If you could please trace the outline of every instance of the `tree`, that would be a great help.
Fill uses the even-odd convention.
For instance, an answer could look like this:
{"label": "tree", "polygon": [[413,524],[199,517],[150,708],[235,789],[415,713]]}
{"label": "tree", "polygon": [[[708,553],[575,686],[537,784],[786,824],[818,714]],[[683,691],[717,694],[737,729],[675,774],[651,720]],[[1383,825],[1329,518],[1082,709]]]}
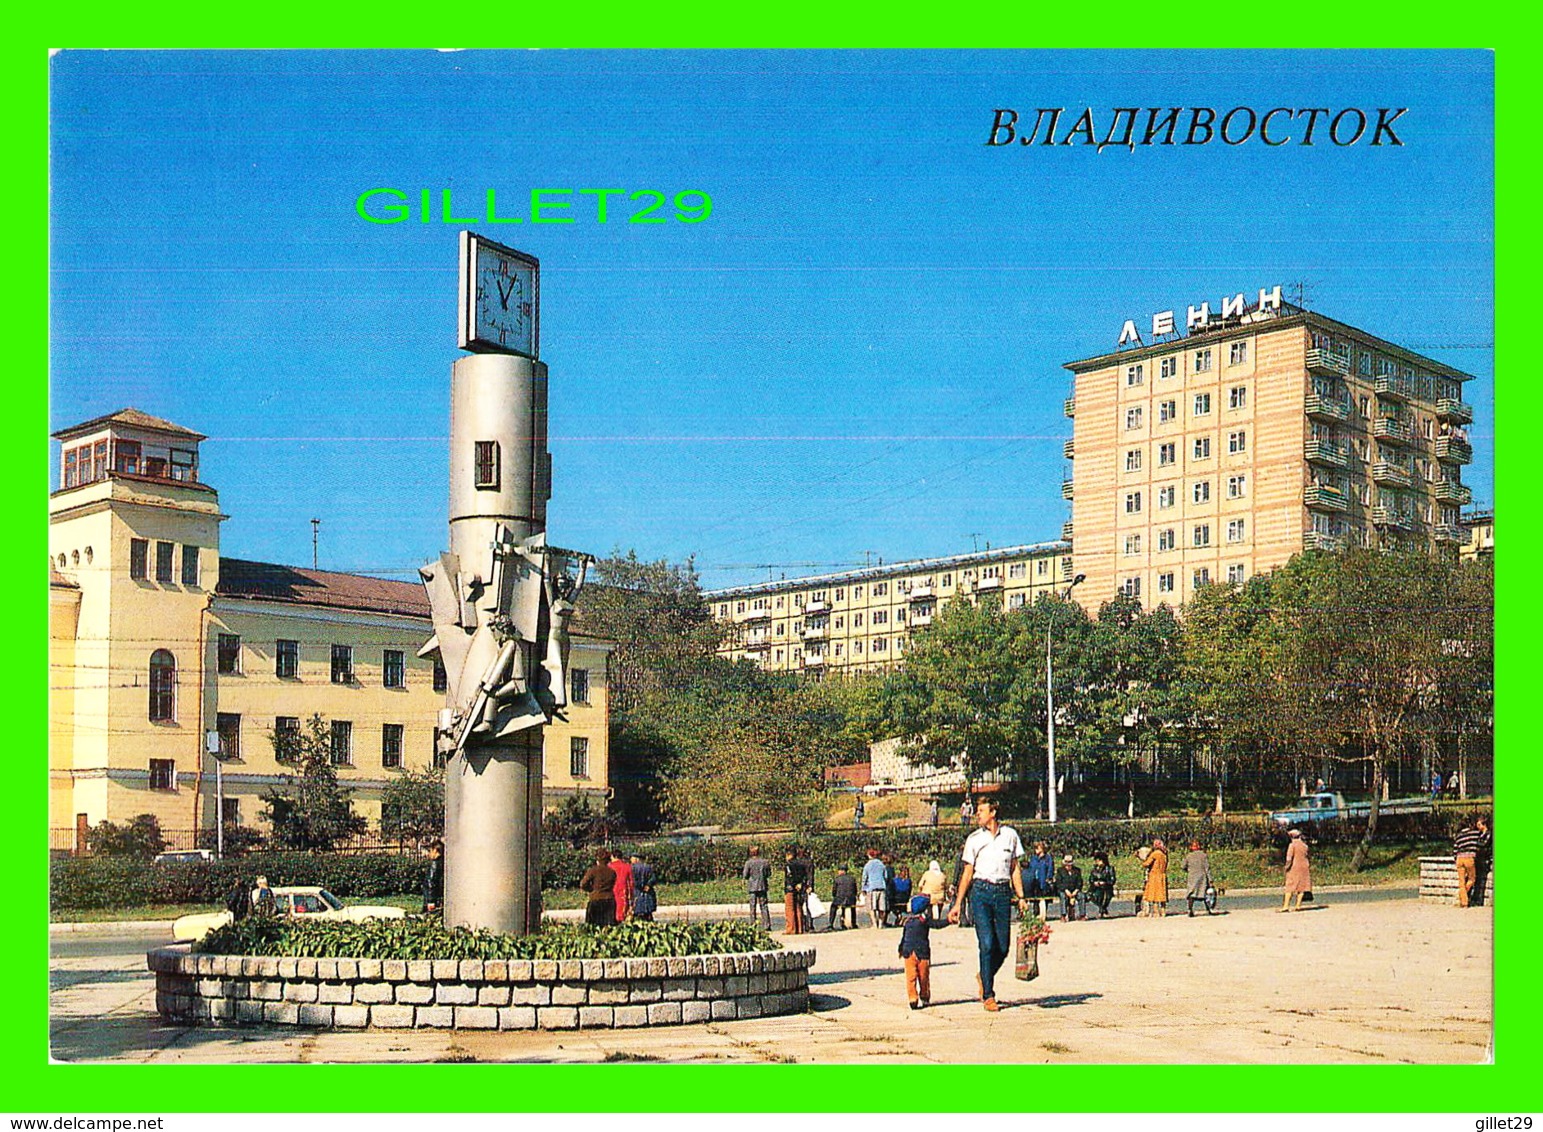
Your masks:
{"label": "tree", "polygon": [[272,825],[274,845],[283,848],[308,850],[331,849],[340,841],[365,831],[366,819],[352,812],[349,789],[339,783],[333,763],[332,730],[318,713],[297,736],[269,735],[276,752],[299,771],[285,778],[284,785],[272,788],[261,796],[265,806],[261,816]]}
{"label": "tree", "polygon": [[443,836],[445,805],[444,769],[435,767],[421,772],[408,772],[392,779],[381,793],[381,832],[384,837],[417,843]]}
{"label": "tree", "polygon": [[121,826],[105,819],[88,830],[88,848],[91,853],[109,856],[123,856],[149,860],[165,850],[165,843],[156,816],[146,813],[137,815]]}

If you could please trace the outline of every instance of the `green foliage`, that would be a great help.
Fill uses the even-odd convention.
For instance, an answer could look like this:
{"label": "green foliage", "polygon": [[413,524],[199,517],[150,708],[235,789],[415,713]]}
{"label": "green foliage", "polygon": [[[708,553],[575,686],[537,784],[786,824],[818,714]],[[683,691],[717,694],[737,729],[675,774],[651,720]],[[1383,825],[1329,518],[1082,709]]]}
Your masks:
{"label": "green foliage", "polygon": [[406,772],[392,779],[381,793],[381,832],[384,837],[401,841],[423,842],[443,835],[445,804],[444,772],[442,768],[431,768],[421,772]]}
{"label": "green foliage", "polygon": [[629,921],[611,928],[593,928],[583,925],[546,923],[538,934],[519,936],[461,928],[447,928],[438,917],[414,917],[356,922],[304,922],[271,917],[251,917],[211,932],[193,947],[199,953],[268,956],[344,957],[388,959],[553,959],[659,957],[775,950],[781,947],[757,925],[745,921],[672,923]]}
{"label": "green foliage", "polygon": [[[223,851],[227,856],[238,857],[245,855],[266,845],[268,839],[260,830],[230,822],[225,822],[223,832]],[[213,829],[205,829],[198,832],[196,840],[197,847],[214,850],[220,847],[220,840]]]}
{"label": "green foliage", "polygon": [[365,819],[351,811],[350,790],[339,782],[332,760],[331,726],[318,714],[313,716],[298,736],[270,736],[282,761],[295,765],[299,774],[287,776],[285,784],[263,793],[262,819],[271,825],[274,845],[290,849],[328,849],[366,829]]}
{"label": "green foliage", "polygon": [[122,826],[109,821],[102,821],[88,830],[87,846],[90,853],[113,857],[124,857],[148,860],[165,850],[165,844],[157,819],[153,814],[138,814]]}

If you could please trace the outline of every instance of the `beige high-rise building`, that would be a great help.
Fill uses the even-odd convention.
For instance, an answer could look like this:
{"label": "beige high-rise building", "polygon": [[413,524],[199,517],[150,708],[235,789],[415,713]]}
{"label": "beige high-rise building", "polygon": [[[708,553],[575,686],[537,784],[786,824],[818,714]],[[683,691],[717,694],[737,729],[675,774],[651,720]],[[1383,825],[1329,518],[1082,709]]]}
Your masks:
{"label": "beige high-rise building", "polygon": [[1075,382],[1064,412],[1076,422],[1065,452],[1074,469],[1062,487],[1071,504],[1075,570],[1087,576],[1075,595],[1090,609],[1122,590],[1148,604],[1183,604],[1205,583],[1237,582],[1280,565],[1305,548],[1422,547],[1454,552],[1467,538],[1460,511],[1472,498],[1459,473],[1473,458],[1466,430],[1473,413],[1461,396],[1469,375],[1332,318],[1279,303],[1208,320],[1181,336],[1067,363]]}

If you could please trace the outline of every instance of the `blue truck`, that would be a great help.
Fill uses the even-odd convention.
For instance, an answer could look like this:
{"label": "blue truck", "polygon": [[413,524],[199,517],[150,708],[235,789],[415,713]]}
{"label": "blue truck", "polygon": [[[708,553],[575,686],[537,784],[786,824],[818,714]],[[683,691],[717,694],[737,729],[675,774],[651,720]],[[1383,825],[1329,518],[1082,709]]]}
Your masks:
{"label": "blue truck", "polygon": [[[1270,813],[1270,822],[1280,826],[1296,826],[1308,823],[1369,817],[1371,802],[1348,803],[1338,792],[1319,792],[1303,797],[1295,808]],[[1429,813],[1433,809],[1427,798],[1405,798],[1383,802],[1379,808],[1379,815],[1419,813]]]}

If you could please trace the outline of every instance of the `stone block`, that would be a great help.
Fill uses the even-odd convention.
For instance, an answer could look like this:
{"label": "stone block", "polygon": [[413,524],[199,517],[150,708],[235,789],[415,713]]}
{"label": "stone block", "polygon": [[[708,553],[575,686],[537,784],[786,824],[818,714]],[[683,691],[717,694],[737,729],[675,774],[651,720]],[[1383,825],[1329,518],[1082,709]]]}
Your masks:
{"label": "stone block", "polygon": [[290,980],[297,977],[298,969],[298,961],[296,957],[281,957],[278,961],[278,975],[281,979]]}
{"label": "stone block", "polygon": [[459,1029],[498,1029],[498,1012],[496,1008],[485,1006],[456,1006],[454,1010],[455,1026]]}
{"label": "stone block", "polygon": [[717,955],[709,955],[702,957],[703,968],[701,973],[707,976],[714,977],[720,976],[722,972],[721,965],[722,961],[722,957]]}
{"label": "stone block", "polygon": [[433,985],[413,982],[397,984],[395,988],[395,999],[398,1004],[426,1005],[434,1003],[435,989]]}
{"label": "stone block", "polygon": [[344,981],[353,981],[359,979],[359,968],[357,959],[347,958],[340,958],[335,960],[338,979]]}
{"label": "stone block", "polygon": [[806,1012],[808,1008],[809,993],[807,988],[802,988],[789,993],[789,1013]]}
{"label": "stone block", "polygon": [[648,960],[642,958],[624,959],[625,975],[626,979],[638,979],[647,977]]}
{"label": "stone block", "polygon": [[506,982],[509,977],[508,971],[509,963],[505,960],[484,960],[483,965],[483,972],[481,977],[488,982]]}
{"label": "stone block", "polygon": [[677,1002],[656,1002],[645,1007],[650,1025],[671,1024],[679,1024],[682,1020],[682,1004]]}
{"label": "stone block", "polygon": [[312,1003],[301,1003],[298,1009],[298,1022],[299,1026],[318,1027],[332,1027],[334,1007],[330,1005],[320,1005]]}
{"label": "stone block", "polygon": [[588,1003],[588,987],[582,983],[555,983],[551,988],[551,1004],[556,1005],[578,1005]]}
{"label": "stone block", "polygon": [[627,976],[627,959],[603,959],[602,964],[602,978],[609,980],[624,980]]}
{"label": "stone block", "polygon": [[353,1001],[362,1004],[388,1004],[393,1002],[395,989],[391,984],[382,982],[361,982],[354,986]]}
{"label": "stone block", "polygon": [[789,1009],[789,996],[782,993],[763,995],[762,1002],[763,1016],[772,1016],[788,1013]]}
{"label": "stone block", "polygon": [[264,1020],[265,1002],[253,999],[236,1001],[235,1005],[234,1020],[239,1023],[260,1023]]}
{"label": "stone block", "polygon": [[484,961],[480,959],[464,959],[459,962],[458,979],[463,982],[481,982],[484,978]]}
{"label": "stone block", "polygon": [[270,1024],[293,1025],[298,1024],[298,1005],[293,1003],[268,1001],[263,1003],[263,1021]]}
{"label": "stone block", "polygon": [[369,1022],[371,1026],[386,1028],[412,1028],[415,1020],[415,1007],[408,1005],[370,1005]]}
{"label": "stone block", "polygon": [[416,1010],[414,1025],[418,1028],[454,1028],[454,1006],[419,1006]]}
{"label": "stone block", "polygon": [[749,993],[753,995],[765,994],[770,989],[768,985],[768,976],[764,974],[752,974],[748,979],[748,985]]}
{"label": "stone block", "polygon": [[227,959],[227,973],[233,975],[238,974],[246,978],[255,978],[259,976],[261,967],[263,961],[261,957],[241,957],[240,962],[241,968],[239,972],[229,970],[229,959]]}
{"label": "stone block", "polygon": [[610,1028],[613,1024],[613,1008],[609,1006],[582,1006],[577,1008],[578,1014],[578,1025],[582,1028]]}
{"label": "stone block", "polygon": [[357,964],[357,977],[362,980],[376,981],[382,978],[383,961],[379,959],[358,959]]}
{"label": "stone block", "polygon": [[594,984],[589,988],[588,1000],[590,1004],[599,1005],[610,1005],[623,1004],[628,1001],[629,985],[626,981],[602,981]]}
{"label": "stone block", "polygon": [[578,1027],[578,1008],[566,1006],[537,1007],[537,1026],[541,1029],[548,1030],[573,1029]]}
{"label": "stone block", "polygon": [[348,1004],[353,1002],[353,984],[337,981],[328,981],[320,984],[317,1002],[332,1004]]}
{"label": "stone block", "polygon": [[649,1024],[647,1007],[643,1005],[616,1006],[614,1012],[613,1025],[617,1027],[641,1027]]}
{"label": "stone block", "polygon": [[460,961],[452,959],[437,959],[432,961],[432,976],[435,982],[446,982],[456,980],[458,976]]}
{"label": "stone block", "polygon": [[[561,977],[561,968],[563,964],[556,960],[535,960],[533,964],[533,978],[538,981],[552,981]],[[563,963],[576,963],[577,961],[570,960]]]}
{"label": "stone block", "polygon": [[710,1002],[693,1000],[681,1003],[682,1019],[683,1023],[697,1023],[711,1020],[711,1006]]}
{"label": "stone block", "polygon": [[627,1002],[636,1003],[648,1003],[657,1002],[662,999],[662,983],[657,980],[640,979],[630,982]]}
{"label": "stone block", "polygon": [[370,1007],[365,1005],[339,1005],[334,1008],[334,1026],[338,1028],[363,1028],[369,1026]]}
{"label": "stone block", "polygon": [[537,1011],[535,1007],[529,1006],[510,1006],[497,1009],[499,1029],[504,1030],[523,1030],[536,1028],[537,1022]]}
{"label": "stone block", "polygon": [[668,965],[667,970],[668,976],[674,978],[687,976],[687,969],[685,959],[678,957],[670,957],[666,960]]}
{"label": "stone block", "polygon": [[164,949],[152,949],[147,954],[147,967],[153,972],[159,973],[163,971],[173,970],[175,966],[175,957]]}
{"label": "stone block", "polygon": [[407,962],[407,978],[414,982],[421,983],[430,983],[434,981],[433,960],[412,960]]}
{"label": "stone block", "polygon": [[593,983],[605,977],[604,966],[605,961],[598,959],[581,960],[581,970],[578,977],[586,982]]}
{"label": "stone block", "polygon": [[217,978],[200,978],[196,983],[197,992],[200,996],[211,998],[226,997],[227,984],[225,980]]}
{"label": "stone block", "polygon": [[739,1019],[762,1017],[763,1012],[763,997],[758,995],[749,995],[736,1000],[736,1008]]}
{"label": "stone block", "polygon": [[725,980],[720,978],[701,978],[696,980],[696,996],[705,999],[720,997],[725,993]]}
{"label": "stone block", "polygon": [[663,958],[651,958],[646,961],[647,970],[646,975],[652,979],[662,979],[668,976],[668,967],[667,960]]}
{"label": "stone block", "polygon": [[732,975],[723,980],[725,994],[730,997],[739,997],[749,993],[749,977],[745,975]]}
{"label": "stone block", "polygon": [[486,983],[477,988],[477,1004],[481,1006],[500,1007],[509,1005],[511,1000],[511,988],[505,983]]}
{"label": "stone block", "polygon": [[528,982],[535,978],[534,963],[530,960],[509,960],[505,961],[498,961],[504,964],[506,973],[500,977],[513,982]]}
{"label": "stone block", "polygon": [[235,1008],[235,1001],[230,999],[195,999],[194,1013],[201,1018],[214,1022],[228,1021],[234,1018]]}
{"label": "stone block", "polygon": [[311,982],[287,982],[284,987],[284,1000],[296,1003],[315,1003],[318,999],[318,984]]}
{"label": "stone block", "polygon": [[687,1001],[696,998],[696,980],[683,978],[668,978],[661,981],[662,997],[664,1001]]}
{"label": "stone block", "polygon": [[317,962],[317,977],[323,981],[332,980],[337,980],[339,976],[338,968],[339,960],[335,958],[319,958]]}
{"label": "stone block", "polygon": [[300,956],[297,961],[296,977],[300,979],[315,979],[317,975],[317,959]]}
{"label": "stone block", "polygon": [[683,959],[686,965],[685,970],[685,974],[689,976],[700,976],[706,974],[705,956],[688,956]]}
{"label": "stone block", "polygon": [[402,982],[407,981],[407,975],[408,963],[403,960],[389,960],[382,960],[382,969],[381,974],[383,979],[390,982]]}
{"label": "stone block", "polygon": [[279,977],[279,957],[271,956],[259,957],[257,975],[262,978],[271,980]]}
{"label": "stone block", "polygon": [[169,976],[158,976],[157,981],[158,986],[163,986],[168,993],[180,995],[190,995],[194,993],[195,977],[191,975],[171,975]]}
{"label": "stone block", "polygon": [[510,986],[510,1002],[514,1005],[537,1006],[545,1006],[551,1004],[552,986],[545,983],[527,983]]}
{"label": "stone block", "polygon": [[734,956],[734,973],[738,975],[747,975],[751,973],[751,956],[747,954],[739,954]]}
{"label": "stone block", "polygon": [[713,1020],[734,1020],[737,1014],[735,1002],[729,999],[716,999],[711,1002],[711,1016]]}
{"label": "stone block", "polygon": [[283,997],[284,983],[276,979],[254,981],[248,985],[249,997],[254,1000],[273,1001],[280,1001]]}
{"label": "stone block", "polygon": [[464,983],[454,982],[442,983],[436,985],[435,1003],[439,1005],[474,1005],[477,1000],[477,993],[476,988]]}

